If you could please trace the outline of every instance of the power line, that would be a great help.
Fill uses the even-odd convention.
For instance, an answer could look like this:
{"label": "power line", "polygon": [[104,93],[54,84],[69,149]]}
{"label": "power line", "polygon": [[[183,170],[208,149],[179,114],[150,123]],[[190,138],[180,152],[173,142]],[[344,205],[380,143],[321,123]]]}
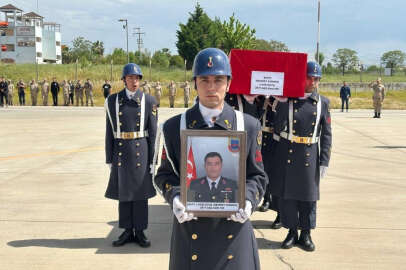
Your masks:
{"label": "power line", "polygon": [[145,32],[141,32],[141,28],[140,27],[136,27],[132,30],[134,30],[133,35],[134,36],[138,35],[136,42],[137,42],[139,54],[141,55],[141,48],[143,45],[143,40],[141,36],[146,34]]}

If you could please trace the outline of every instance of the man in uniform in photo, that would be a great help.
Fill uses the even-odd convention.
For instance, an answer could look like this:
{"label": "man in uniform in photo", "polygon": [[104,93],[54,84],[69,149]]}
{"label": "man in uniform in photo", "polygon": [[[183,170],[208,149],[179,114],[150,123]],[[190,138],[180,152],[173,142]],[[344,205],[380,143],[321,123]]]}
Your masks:
{"label": "man in uniform in photo", "polygon": [[[169,270],[186,269],[235,270],[257,270],[260,266],[257,245],[252,225],[249,219],[253,211],[261,200],[267,183],[267,178],[263,169],[261,150],[261,142],[262,136],[260,124],[257,119],[235,110],[224,102],[225,95],[229,88],[231,81],[231,69],[227,55],[218,48],[208,48],[201,51],[196,55],[193,66],[193,74],[194,84],[199,97],[198,102],[184,113],[171,118],[164,123],[163,128],[164,147],[161,159],[161,165],[154,180],[157,188],[171,207],[174,214],[171,243]],[[184,129],[199,130],[234,130],[247,132],[246,161],[246,189],[245,208],[226,218],[213,218],[201,217],[197,218],[191,213],[185,211],[185,207],[180,200],[180,163],[181,157],[180,150],[181,146],[180,133]]]}
{"label": "man in uniform in photo", "polygon": [[236,180],[232,180],[222,176],[223,160],[221,156],[218,152],[210,152],[205,156],[204,161],[204,167],[206,172],[206,176],[201,178],[192,180],[189,187],[187,197],[187,201],[200,202],[211,202],[236,203],[238,187]]}
{"label": "man in uniform in photo", "polygon": [[148,226],[148,200],[157,194],[153,186],[151,169],[154,152],[157,124],[157,105],[154,97],[144,93],[140,89],[140,81],[143,76],[140,68],[137,64],[129,63],[123,67],[122,78],[125,85],[124,89],[107,97],[105,103],[106,115],[106,138],[105,142],[106,156],[106,162],[111,167],[109,181],[105,196],[118,202],[119,215],[118,226],[124,230],[117,240],[113,241],[113,247],[121,246],[132,241],[143,247],[149,247],[151,243],[144,233]]}
{"label": "man in uniform in photo", "polygon": [[[325,177],[329,163],[330,158],[332,141],[331,122],[329,104],[329,100],[316,92],[322,75],[320,66],[315,62],[308,62],[304,97],[296,98],[281,98],[275,107],[274,124],[274,137],[272,165],[270,178],[271,193],[279,198],[279,209],[283,226],[289,230],[288,234],[282,244],[282,248],[287,249],[291,248],[296,244],[306,251],[315,251],[315,246],[309,232],[316,227],[316,202],[320,199],[319,185],[320,179]],[[302,229],[298,239],[298,229]]]}

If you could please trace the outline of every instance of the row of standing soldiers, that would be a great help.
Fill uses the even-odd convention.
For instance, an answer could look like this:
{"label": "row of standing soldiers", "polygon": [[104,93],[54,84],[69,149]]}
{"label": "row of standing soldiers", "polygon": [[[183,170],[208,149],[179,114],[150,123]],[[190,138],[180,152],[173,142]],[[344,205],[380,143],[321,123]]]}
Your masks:
{"label": "row of standing soldiers", "polygon": [[[150,83],[148,81],[144,81],[144,82],[141,86],[142,89],[144,93],[149,94],[155,97],[157,101],[159,108],[162,95],[162,86],[160,82],[159,81]],[[176,95],[177,93],[177,85],[178,84],[173,81],[171,81],[167,87],[168,87],[168,91],[169,103],[170,108],[174,108]],[[190,98],[190,84],[187,80],[186,82],[181,84],[180,87],[184,89],[184,104],[185,108],[187,108],[189,104]],[[154,87],[154,93],[153,91],[152,87],[153,89]]]}
{"label": "row of standing soldiers", "polygon": [[30,92],[32,106],[36,106],[38,103],[38,99],[39,93],[42,100],[42,106],[48,106],[48,96],[51,91],[53,106],[58,106],[58,95],[61,89],[63,94],[63,105],[67,106],[70,105],[74,105],[74,98],[76,95],[76,106],[84,105],[84,95],[86,99],[86,106],[90,105],[94,107],[93,92],[93,84],[88,78],[83,84],[81,80],[75,82],[71,80],[64,80],[60,83],[54,78],[50,83],[45,79],[42,81],[37,82],[33,79],[27,85],[21,78],[15,86],[11,80],[5,80],[4,78],[0,78],[0,106],[6,105],[13,105],[13,98],[16,86],[20,106],[26,105],[26,88],[29,88]]}

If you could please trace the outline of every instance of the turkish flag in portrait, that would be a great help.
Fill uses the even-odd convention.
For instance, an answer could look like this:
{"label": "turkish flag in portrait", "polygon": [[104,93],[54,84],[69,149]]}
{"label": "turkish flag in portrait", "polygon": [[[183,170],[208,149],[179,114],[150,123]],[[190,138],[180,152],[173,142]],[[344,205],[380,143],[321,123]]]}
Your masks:
{"label": "turkish flag in portrait", "polygon": [[186,186],[189,187],[191,182],[192,181],[196,179],[196,169],[193,152],[192,147],[193,146],[190,146],[187,159],[187,166],[186,175],[187,173],[186,180]]}

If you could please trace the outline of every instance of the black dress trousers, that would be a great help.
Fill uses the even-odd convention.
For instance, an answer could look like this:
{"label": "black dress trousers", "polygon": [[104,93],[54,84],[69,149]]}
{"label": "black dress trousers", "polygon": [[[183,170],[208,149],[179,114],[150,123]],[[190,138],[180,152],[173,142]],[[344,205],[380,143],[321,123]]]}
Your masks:
{"label": "black dress trousers", "polygon": [[138,201],[119,202],[119,228],[140,230],[139,231],[147,229],[148,223],[148,200],[136,200]]}

